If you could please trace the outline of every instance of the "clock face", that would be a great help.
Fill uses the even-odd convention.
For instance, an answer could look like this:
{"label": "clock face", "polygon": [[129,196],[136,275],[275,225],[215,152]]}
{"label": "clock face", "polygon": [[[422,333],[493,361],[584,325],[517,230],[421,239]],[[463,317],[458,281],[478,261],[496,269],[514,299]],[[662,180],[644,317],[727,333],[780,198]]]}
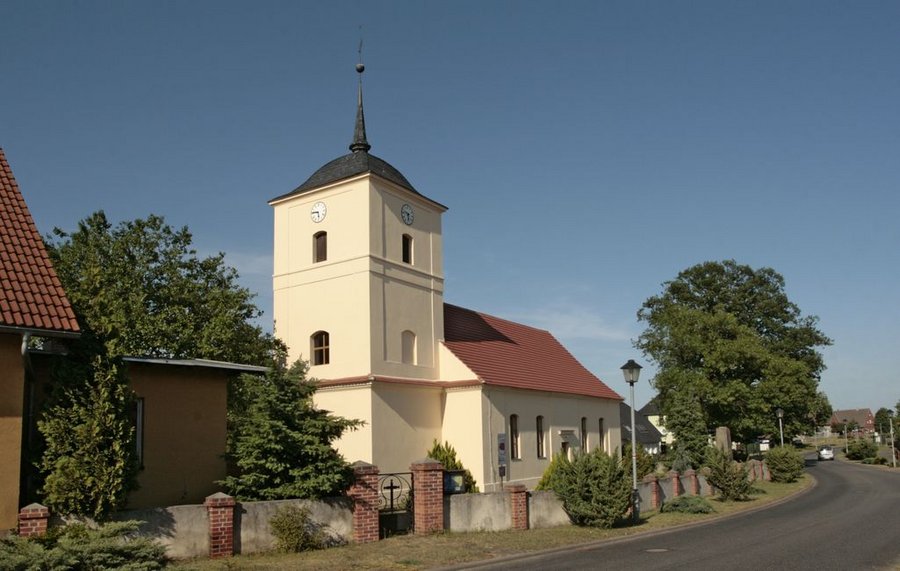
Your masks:
{"label": "clock face", "polygon": [[311,218],[313,222],[318,223],[325,219],[327,213],[327,209],[325,203],[320,201],[315,203],[312,207],[310,213]]}
{"label": "clock face", "polygon": [[414,215],[412,207],[408,204],[404,204],[401,208],[401,217],[404,223],[408,225],[412,224],[414,219]]}

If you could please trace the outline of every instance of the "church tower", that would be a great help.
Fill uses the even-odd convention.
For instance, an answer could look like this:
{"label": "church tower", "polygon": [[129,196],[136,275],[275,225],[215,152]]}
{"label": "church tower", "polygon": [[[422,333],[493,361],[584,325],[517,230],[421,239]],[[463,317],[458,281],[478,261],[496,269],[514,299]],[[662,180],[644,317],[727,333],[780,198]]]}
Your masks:
{"label": "church tower", "polygon": [[350,152],[324,165],[295,190],[269,201],[274,210],[274,270],[273,277],[275,334],[288,344],[290,361],[302,357],[311,363],[310,375],[320,379],[346,379],[380,377],[434,380],[439,379],[438,346],[444,335],[441,215],[447,208],[419,193],[397,169],[369,152],[363,108],[362,75],[365,66],[358,64],[359,81],[356,121]]}

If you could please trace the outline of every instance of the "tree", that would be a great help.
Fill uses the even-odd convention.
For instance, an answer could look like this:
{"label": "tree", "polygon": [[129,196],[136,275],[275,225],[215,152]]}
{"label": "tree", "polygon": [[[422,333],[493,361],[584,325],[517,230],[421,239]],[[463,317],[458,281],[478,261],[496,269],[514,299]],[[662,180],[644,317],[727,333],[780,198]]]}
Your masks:
{"label": "tree", "polygon": [[881,435],[890,434],[890,425],[893,419],[893,411],[885,407],[883,407],[878,409],[874,417],[875,427]]}
{"label": "tree", "polygon": [[[774,433],[779,430],[774,409],[783,408],[786,434],[803,432],[817,403],[818,376],[824,368],[822,357],[816,349],[831,342],[817,327],[817,317],[803,315],[785,294],[783,277],[770,268],[756,269],[728,260],[721,262],[706,262],[684,270],[673,280],[665,283],[663,292],[646,300],[637,317],[647,325],[635,344],[659,368],[653,383],[659,392],[661,409],[677,439],[687,439],[697,443],[717,426],[728,426],[736,440],[746,442],[763,433]],[[678,425],[685,406],[689,407],[690,419],[686,426]]]}
{"label": "tree", "polygon": [[134,429],[129,415],[132,393],[123,374],[121,360],[106,356],[81,353],[70,355],[70,365],[54,368],[54,385],[48,405],[37,425],[46,445],[38,467],[45,476],[42,492],[44,503],[57,514],[88,516],[99,520],[125,506],[128,492],[136,487],[137,464],[134,445]]}
{"label": "tree", "polygon": [[221,482],[230,494],[241,500],[269,500],[289,498],[319,498],[339,495],[351,484],[352,472],[350,466],[330,444],[348,430],[359,426],[360,422],[332,416],[326,411],[316,409],[311,400],[316,386],[306,379],[307,364],[300,360],[291,367],[275,366],[264,376],[244,374],[231,383],[229,398],[229,452],[227,456],[237,472]]}
{"label": "tree", "polygon": [[100,518],[123,506],[129,492],[135,488],[134,432],[129,414],[133,395],[122,372],[121,356],[133,355],[178,358],[205,358],[267,365],[284,354],[283,345],[251,322],[261,314],[252,302],[254,295],[237,284],[238,272],[224,264],[223,254],[200,259],[191,247],[192,238],[186,227],[176,231],[156,215],[112,227],[101,210],[79,222],[77,230],[70,234],[58,229],[46,239],[48,252],[81,325],[83,336],[70,347],[70,357],[59,362],[38,425],[43,441],[38,465],[43,479],[43,500],[57,512]]}
{"label": "tree", "polygon": [[254,294],[238,285],[238,272],[224,263],[224,253],[200,259],[192,246],[192,236],[186,227],[177,230],[166,224],[163,218],[154,215],[112,226],[101,210],[78,222],[77,231],[68,233],[56,228],[46,242],[51,259],[83,328],[93,331],[103,342],[111,355],[133,355],[175,358],[203,358],[260,365],[267,364],[281,345],[252,321],[262,314],[253,302]]}

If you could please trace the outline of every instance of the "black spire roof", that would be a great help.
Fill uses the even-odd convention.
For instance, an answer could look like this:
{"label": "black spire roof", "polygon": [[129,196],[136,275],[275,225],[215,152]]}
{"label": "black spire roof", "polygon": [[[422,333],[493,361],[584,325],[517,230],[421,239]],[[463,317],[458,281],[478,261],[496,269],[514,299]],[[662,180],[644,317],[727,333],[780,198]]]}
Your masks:
{"label": "black spire roof", "polygon": [[302,184],[290,192],[272,199],[273,201],[304,193],[317,188],[364,173],[372,173],[414,193],[419,194],[407,179],[395,168],[384,160],[368,153],[371,147],[366,138],[365,121],[363,107],[362,84],[362,74],[365,67],[361,63],[356,66],[359,77],[357,112],[353,140],[349,147],[352,152],[326,163],[315,172]]}

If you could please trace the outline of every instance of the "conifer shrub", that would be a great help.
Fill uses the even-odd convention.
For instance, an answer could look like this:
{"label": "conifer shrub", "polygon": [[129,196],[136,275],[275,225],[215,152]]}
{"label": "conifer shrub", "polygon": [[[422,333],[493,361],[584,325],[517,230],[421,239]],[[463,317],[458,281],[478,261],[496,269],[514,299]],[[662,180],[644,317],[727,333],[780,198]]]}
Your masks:
{"label": "conifer shrub", "polygon": [[786,447],[778,447],[772,449],[766,453],[765,460],[771,475],[772,482],[787,483],[794,482],[803,474],[805,462],[801,455],[796,450]]}
{"label": "conifer shrub", "polygon": [[[645,476],[655,472],[657,463],[653,455],[647,452],[643,445],[638,445],[636,458],[637,470],[637,476],[639,480]],[[631,443],[626,443],[623,447],[621,461],[627,473],[631,474]]]}
{"label": "conifer shrub", "polygon": [[712,513],[715,511],[710,503],[704,498],[700,496],[679,496],[663,503],[658,510],[663,513],[677,513],[700,514]]}
{"label": "conifer shrub", "polygon": [[852,441],[847,448],[846,458],[853,460],[862,460],[868,458],[872,458],[877,456],[878,446],[873,442],[867,439],[860,438]]}
{"label": "conifer shrub", "polygon": [[752,483],[748,477],[748,471],[746,467],[733,461],[723,452],[716,448],[710,448],[707,452],[707,465],[706,478],[709,484],[716,488],[723,500],[746,500],[752,492]]}
{"label": "conifer shrub", "polygon": [[476,481],[470,471],[464,467],[461,461],[457,458],[457,454],[453,446],[449,442],[439,443],[435,438],[432,448],[426,452],[426,457],[439,461],[443,466],[444,470],[464,470],[464,481],[467,493],[479,493],[479,489]]}
{"label": "conifer shrub", "polygon": [[25,538],[13,535],[0,539],[0,569],[13,571],[50,570],[54,571],[115,569],[126,571],[152,571],[164,568],[168,563],[164,547],[148,538],[133,535],[141,522],[136,521],[108,522],[98,526],[76,523],[52,529],[43,537]]}
{"label": "conifer shrub", "polygon": [[629,474],[625,471],[619,459],[598,449],[588,453],[578,453],[571,462],[564,454],[556,455],[541,480],[542,488],[552,490],[563,503],[564,508],[573,523],[577,525],[608,528],[626,513],[631,501],[631,482]]}
{"label": "conifer shrub", "polygon": [[269,522],[272,532],[276,539],[276,547],[279,551],[288,552],[299,552],[325,548],[327,544],[327,537],[320,525],[312,520],[309,508],[297,505],[287,505],[278,509]]}
{"label": "conifer shrub", "polygon": [[863,464],[878,465],[888,465],[888,460],[882,457],[871,457],[869,458],[865,458],[861,461]]}

